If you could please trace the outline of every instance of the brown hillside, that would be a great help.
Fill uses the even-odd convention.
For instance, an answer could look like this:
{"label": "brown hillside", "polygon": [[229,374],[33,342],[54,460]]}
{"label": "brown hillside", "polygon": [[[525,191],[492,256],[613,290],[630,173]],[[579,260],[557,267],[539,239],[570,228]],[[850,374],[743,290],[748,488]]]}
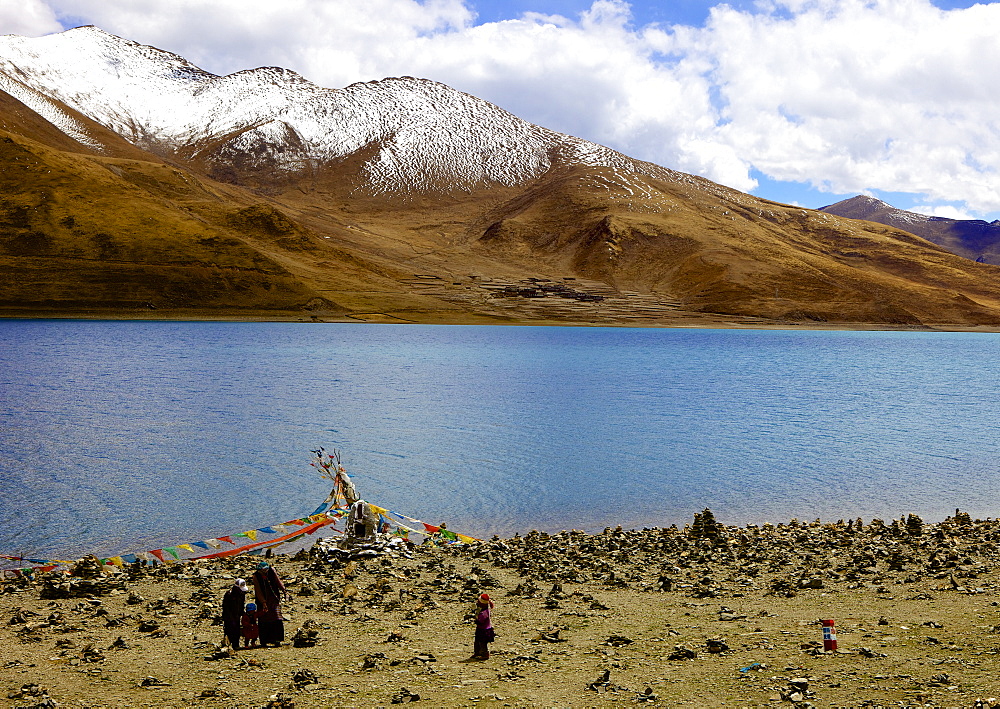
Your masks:
{"label": "brown hillside", "polygon": [[963,260],[922,239],[894,229],[759,200],[700,179],[637,163],[635,172],[560,164],[530,184],[447,194],[369,195],[360,177],[364,154],[294,174],[269,175],[256,164],[244,175],[237,160],[223,184],[200,172],[202,165],[148,155],[90,121],[87,131],[108,148],[103,155],[80,145],[5,93],[0,98],[0,221],[0,313],[166,317],[328,318],[414,322],[529,322],[665,325],[682,323],[776,325],[805,323],[1000,327],[1000,268]]}
{"label": "brown hillside", "polygon": [[[839,219],[818,212],[771,203],[698,181],[676,182],[633,177],[630,183],[591,169],[582,175],[578,170],[536,187],[531,193],[495,210],[480,240],[484,247],[502,253],[530,253],[587,277],[612,283],[618,288],[657,293],[677,300],[682,309],[790,320],[844,321],[889,323],[972,322],[996,324],[999,293],[996,268],[969,262],[911,234],[883,226]],[[592,188],[599,180],[609,187],[602,192]],[[640,203],[634,195],[645,193]]]}
{"label": "brown hillside", "polygon": [[0,132],[0,274],[0,306],[11,312],[129,312],[135,310],[228,308],[254,310],[298,310],[316,296],[273,259],[268,258],[232,233],[214,226],[182,202],[195,198],[224,205],[224,201],[177,169],[163,164],[92,157],[53,150],[21,136]]}

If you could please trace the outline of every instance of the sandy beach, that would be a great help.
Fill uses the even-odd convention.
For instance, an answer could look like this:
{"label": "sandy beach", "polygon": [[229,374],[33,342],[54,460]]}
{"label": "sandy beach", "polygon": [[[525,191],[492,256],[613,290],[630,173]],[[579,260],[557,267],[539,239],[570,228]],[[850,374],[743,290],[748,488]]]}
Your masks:
{"label": "sandy beach", "polygon": [[[353,560],[325,559],[317,547],[270,559],[287,586],[285,644],[230,653],[222,646],[221,597],[236,577],[249,577],[260,558],[250,556],[118,570],[84,561],[68,574],[8,579],[0,587],[0,663],[8,707],[85,706],[313,707],[390,705],[531,707],[644,705],[682,707],[994,706],[1000,691],[1000,576],[996,546],[1000,522],[973,520],[962,512],[933,525],[915,518],[734,527],[717,524],[709,512],[683,528],[540,533],[467,545],[399,545],[384,554]],[[494,597],[496,638],[489,661],[471,661],[474,600],[483,591]],[[838,649],[824,650],[823,620],[833,620]]]}

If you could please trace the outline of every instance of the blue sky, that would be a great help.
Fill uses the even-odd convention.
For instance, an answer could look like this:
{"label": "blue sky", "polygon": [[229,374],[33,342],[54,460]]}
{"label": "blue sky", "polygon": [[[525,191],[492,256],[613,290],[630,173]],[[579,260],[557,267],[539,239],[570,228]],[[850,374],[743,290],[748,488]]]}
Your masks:
{"label": "blue sky", "polygon": [[[476,22],[483,23],[514,19],[528,12],[574,17],[588,10],[592,3],[584,0],[481,0],[470,4],[476,12]],[[639,0],[630,3],[632,25],[639,27],[652,24],[702,26],[708,18],[712,8],[722,4],[700,0],[677,0],[670,2],[650,2]],[[819,190],[805,182],[774,180],[758,170],[752,170],[751,174],[759,186],[752,190],[753,194],[777,201],[817,208],[854,196],[858,191],[835,192]],[[1000,218],[1000,209],[970,214],[962,199],[936,200],[931,206],[923,194],[868,187],[865,192],[901,208],[937,207],[942,214],[952,216],[948,207],[952,208],[956,216],[983,218],[991,220]],[[934,0],[933,5],[942,10],[966,9],[978,3],[965,0]],[[753,12],[756,3],[733,0],[724,4],[737,10]]]}
{"label": "blue sky", "polygon": [[221,74],[266,65],[287,67],[328,88],[389,76],[412,75],[437,80],[490,101],[530,121],[615,148],[628,155],[701,176],[765,198],[815,208],[864,192],[903,208],[947,217],[1000,219],[1000,4],[927,0],[734,0],[726,4],[689,0],[666,2],[607,0],[285,0],[0,0],[0,33],[37,35],[90,23],[114,34],[178,53],[203,68]]}
{"label": "blue sky", "polygon": [[[477,11],[477,22],[490,22],[516,18],[527,12],[533,12],[571,17],[588,10],[592,3],[575,0],[494,0],[469,3]],[[655,23],[698,25],[703,24],[711,7],[720,3],[709,3],[698,0],[672,0],[668,2],[630,2],[635,24],[640,25]],[[746,3],[729,1],[728,5],[739,8]]]}

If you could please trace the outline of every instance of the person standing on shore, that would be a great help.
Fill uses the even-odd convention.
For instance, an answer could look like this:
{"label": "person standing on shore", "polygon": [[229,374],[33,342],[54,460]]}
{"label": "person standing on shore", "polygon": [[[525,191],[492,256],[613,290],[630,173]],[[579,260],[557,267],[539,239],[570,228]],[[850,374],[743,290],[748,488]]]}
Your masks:
{"label": "person standing on shore", "polygon": [[259,635],[258,614],[256,604],[252,603],[248,603],[242,618],[242,633],[244,640],[244,648],[256,647]]}
{"label": "person standing on shore", "polygon": [[285,588],[275,569],[265,561],[261,561],[252,577],[255,595],[258,607],[258,618],[259,636],[261,647],[271,644],[278,646],[284,641],[284,629],[280,603],[285,592]]}
{"label": "person standing on shore", "polygon": [[232,586],[224,595],[222,603],[222,610],[223,628],[225,637],[234,651],[238,650],[240,646],[240,638],[242,633],[241,622],[244,611],[244,604],[248,588],[245,579],[237,578]]}
{"label": "person standing on shore", "polygon": [[491,609],[495,606],[488,594],[482,593],[477,600],[477,612],[475,618],[476,629],[472,659],[483,660],[489,659],[490,655],[488,644],[495,639],[495,633],[491,620]]}

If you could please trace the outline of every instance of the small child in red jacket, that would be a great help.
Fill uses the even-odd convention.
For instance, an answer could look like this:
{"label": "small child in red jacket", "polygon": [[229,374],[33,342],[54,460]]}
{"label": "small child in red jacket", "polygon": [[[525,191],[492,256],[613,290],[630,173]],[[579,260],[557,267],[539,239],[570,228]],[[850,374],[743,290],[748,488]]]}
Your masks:
{"label": "small child in red jacket", "polygon": [[255,603],[248,603],[244,613],[241,618],[241,625],[242,635],[244,639],[244,648],[251,647],[256,647],[259,635],[258,620],[259,614]]}

